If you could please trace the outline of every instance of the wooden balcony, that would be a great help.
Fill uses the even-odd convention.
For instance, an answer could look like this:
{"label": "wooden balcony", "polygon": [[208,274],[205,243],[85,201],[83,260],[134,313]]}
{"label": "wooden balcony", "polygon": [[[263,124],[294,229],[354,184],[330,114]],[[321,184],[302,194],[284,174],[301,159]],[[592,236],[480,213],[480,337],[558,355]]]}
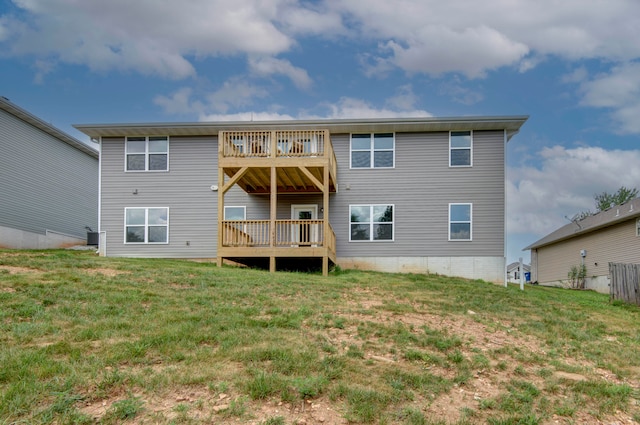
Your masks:
{"label": "wooden balcony", "polygon": [[[271,220],[246,220],[234,221],[224,220],[222,224],[222,250],[229,255],[252,257],[257,256],[265,256],[263,248],[275,248],[283,256],[299,257],[310,256],[318,256],[319,251],[326,250],[335,254],[335,234],[329,223],[326,227],[329,231],[325,234],[325,220],[274,220],[274,239],[271,243],[271,234],[272,224]],[[314,248],[306,250],[307,254],[301,253],[299,248]]]}
{"label": "wooden balcony", "polygon": [[[218,265],[227,259],[247,264],[255,263],[257,259],[269,259],[269,270],[276,271],[276,258],[287,259],[310,258],[321,259],[323,274],[328,275],[329,261],[336,263],[336,241],[335,234],[329,223],[329,195],[337,189],[337,165],[328,130],[271,130],[253,131],[220,131],[218,137],[219,142],[218,207],[219,226],[218,245]],[[269,220],[223,221],[225,193],[236,185],[249,194],[270,195]],[[323,219],[316,219],[315,207],[311,210],[309,219],[277,219],[278,195],[293,193],[314,193],[322,196]]]}
{"label": "wooden balcony", "polygon": [[270,194],[271,181],[270,168],[276,166],[276,179],[277,193],[321,193],[325,169],[329,170],[329,192],[336,192],[337,165],[328,130],[278,130],[274,131],[223,131],[219,133],[219,166],[226,176],[248,193],[259,194]]}

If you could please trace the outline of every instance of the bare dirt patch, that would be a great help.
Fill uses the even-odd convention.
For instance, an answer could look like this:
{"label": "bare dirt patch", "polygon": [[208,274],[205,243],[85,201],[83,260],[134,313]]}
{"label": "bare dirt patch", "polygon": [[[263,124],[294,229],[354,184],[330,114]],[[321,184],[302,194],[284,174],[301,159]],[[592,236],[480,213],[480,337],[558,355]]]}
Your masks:
{"label": "bare dirt patch", "polygon": [[108,268],[92,268],[90,269],[82,269],[83,272],[90,275],[102,275],[108,277],[113,277],[125,274],[130,274],[130,272]]}
{"label": "bare dirt patch", "polygon": [[0,273],[5,272],[9,274],[39,274],[43,273],[43,272],[37,269],[35,269],[24,267],[8,266],[4,265],[0,265]]}

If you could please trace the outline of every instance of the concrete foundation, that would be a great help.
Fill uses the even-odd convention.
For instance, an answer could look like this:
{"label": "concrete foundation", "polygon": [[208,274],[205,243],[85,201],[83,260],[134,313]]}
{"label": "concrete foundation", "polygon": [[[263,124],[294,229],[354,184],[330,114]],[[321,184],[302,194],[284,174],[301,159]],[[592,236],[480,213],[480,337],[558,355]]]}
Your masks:
{"label": "concrete foundation", "polygon": [[347,269],[357,269],[396,273],[416,273],[437,274],[474,279],[479,279],[496,283],[504,283],[505,275],[505,259],[501,257],[338,257],[337,262],[340,267]]}

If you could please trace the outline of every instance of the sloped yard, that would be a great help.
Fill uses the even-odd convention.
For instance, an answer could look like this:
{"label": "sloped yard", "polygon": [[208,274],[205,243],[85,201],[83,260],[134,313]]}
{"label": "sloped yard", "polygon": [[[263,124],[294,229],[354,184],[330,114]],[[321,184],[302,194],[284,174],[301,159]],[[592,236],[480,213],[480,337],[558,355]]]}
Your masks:
{"label": "sloped yard", "polygon": [[634,423],[640,420],[640,308],[609,302],[608,297],[596,293],[527,286],[524,292],[483,282],[424,275],[401,275],[338,270],[326,278],[316,274],[263,272],[188,261],[98,258],[91,252],[62,251],[0,251],[0,423],[110,423],[342,424],[353,423],[408,424],[479,424]]}

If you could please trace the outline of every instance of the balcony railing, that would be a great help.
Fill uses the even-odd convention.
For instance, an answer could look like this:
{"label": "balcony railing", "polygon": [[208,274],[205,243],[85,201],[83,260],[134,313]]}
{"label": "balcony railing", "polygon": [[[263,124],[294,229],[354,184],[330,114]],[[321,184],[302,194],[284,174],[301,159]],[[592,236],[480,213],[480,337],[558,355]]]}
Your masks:
{"label": "balcony railing", "polygon": [[294,130],[288,131],[278,130],[276,131],[228,131],[222,132],[222,152],[224,157],[312,157],[323,156],[332,150],[330,139],[326,130]]}
{"label": "balcony railing", "polygon": [[[327,247],[335,250],[335,234],[330,225],[328,235],[324,231],[324,220],[275,220],[275,234],[274,247]],[[270,220],[255,220],[233,221],[225,220],[222,224],[222,247],[251,247],[258,248],[271,246],[270,236],[271,224]]]}

